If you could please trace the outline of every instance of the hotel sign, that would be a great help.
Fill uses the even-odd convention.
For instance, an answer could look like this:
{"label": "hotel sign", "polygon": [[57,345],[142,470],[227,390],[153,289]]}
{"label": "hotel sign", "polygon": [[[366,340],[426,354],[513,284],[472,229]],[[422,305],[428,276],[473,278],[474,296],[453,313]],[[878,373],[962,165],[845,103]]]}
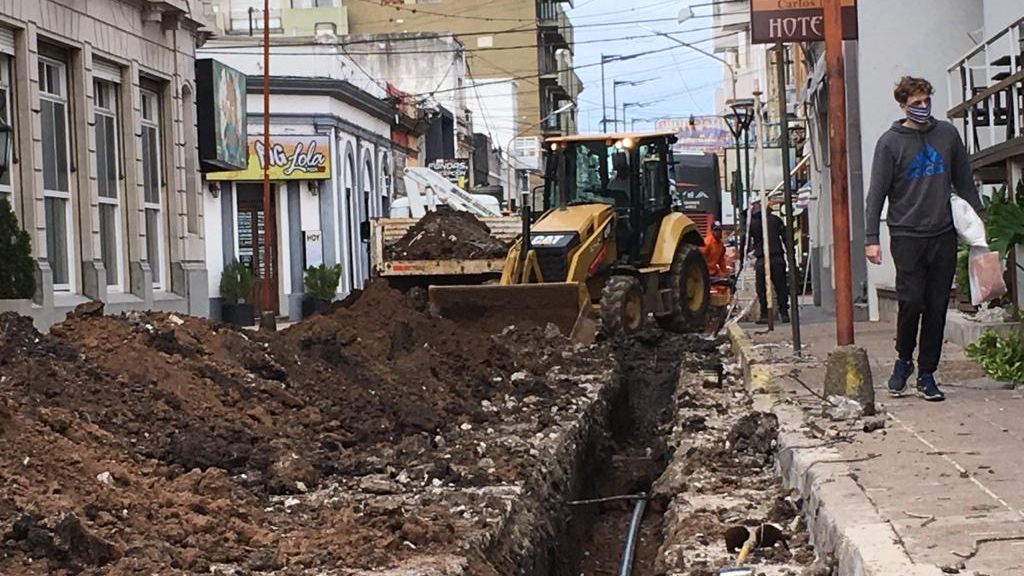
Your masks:
{"label": "hotel sign", "polygon": [[[824,41],[824,0],[751,0],[751,12],[752,42],[758,44],[784,42]],[[858,35],[856,0],[841,0],[843,21],[843,39],[848,40],[856,40]]]}
{"label": "hotel sign", "polygon": [[209,173],[205,176],[210,180],[256,181],[262,180],[264,158],[269,155],[270,168],[269,173],[271,180],[298,180],[331,179],[330,143],[327,136],[312,135],[310,136],[270,136],[270,155],[264,154],[264,142],[262,136],[250,136],[248,143],[248,167],[243,171]]}

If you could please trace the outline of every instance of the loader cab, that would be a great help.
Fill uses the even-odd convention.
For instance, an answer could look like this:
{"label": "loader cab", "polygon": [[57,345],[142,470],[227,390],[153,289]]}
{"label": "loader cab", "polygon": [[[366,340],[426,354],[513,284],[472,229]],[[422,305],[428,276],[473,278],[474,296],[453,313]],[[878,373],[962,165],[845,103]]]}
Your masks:
{"label": "loader cab", "polygon": [[545,183],[545,209],[554,209],[574,205],[600,203],[614,206],[616,213],[616,235],[620,261],[639,266],[649,263],[662,220],[671,210],[670,173],[675,169],[670,145],[675,142],[675,135],[655,133],[565,137],[548,140],[549,152]]}

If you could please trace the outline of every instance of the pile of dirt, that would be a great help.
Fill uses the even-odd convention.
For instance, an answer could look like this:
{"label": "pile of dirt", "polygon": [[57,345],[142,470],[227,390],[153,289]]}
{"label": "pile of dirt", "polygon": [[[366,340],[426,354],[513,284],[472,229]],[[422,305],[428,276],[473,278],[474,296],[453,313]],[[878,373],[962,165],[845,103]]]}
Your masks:
{"label": "pile of dirt", "polygon": [[428,213],[409,229],[401,239],[386,247],[387,256],[391,259],[400,260],[477,259],[489,259],[504,258],[508,250],[508,244],[492,236],[490,228],[470,213],[441,207],[437,211]]}
{"label": "pile of dirt", "polygon": [[[315,573],[339,567],[372,568],[392,566],[416,553],[460,551],[458,532],[484,525],[482,518],[468,518],[429,490],[442,486],[454,489],[519,482],[535,468],[534,457],[516,443],[481,439],[513,421],[540,435],[557,423],[554,414],[581,394],[579,386],[562,387],[544,377],[548,369],[571,375],[575,367],[603,361],[601,351],[578,350],[556,333],[513,331],[498,336],[467,331],[418,311],[407,297],[375,281],[357,298],[278,334],[241,331],[199,319],[155,312],[104,317],[101,306],[86,306],[44,335],[36,331],[29,319],[6,313],[0,320],[0,575],[49,574],[97,569],[107,573],[178,571],[248,573],[289,569],[291,573]],[[369,494],[393,504],[370,504]]]}

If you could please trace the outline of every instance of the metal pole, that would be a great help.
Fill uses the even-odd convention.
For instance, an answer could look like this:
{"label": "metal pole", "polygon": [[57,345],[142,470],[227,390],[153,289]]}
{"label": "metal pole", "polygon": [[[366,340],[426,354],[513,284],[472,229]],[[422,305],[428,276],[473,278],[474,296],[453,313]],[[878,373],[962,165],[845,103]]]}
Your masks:
{"label": "metal pole", "polygon": [[607,132],[607,118],[606,95],[605,66],[606,57],[603,53],[601,56],[601,76],[602,98],[602,121],[601,119],[602,132]]}
{"label": "metal pole", "polygon": [[748,122],[745,132],[744,145],[744,160],[743,164],[744,180],[744,192],[746,204],[745,205],[749,206],[749,201],[752,191],[752,180],[750,156],[750,123]]}
{"label": "metal pole", "polygon": [[[616,131],[618,128],[618,122],[617,99],[617,92],[618,82],[613,81],[613,126],[612,131]],[[623,126],[625,127],[625,115],[623,115]],[[625,128],[622,129],[625,131]]]}
{"label": "metal pole", "polygon": [[755,100],[755,119],[757,132],[756,149],[759,163],[760,205],[762,232],[763,260],[766,298],[764,303],[767,309],[768,331],[774,330],[774,309],[771,267],[771,257],[768,226],[768,200],[765,161],[765,153],[763,143],[764,127],[762,113],[761,93],[755,80],[755,89],[753,93]]}
{"label": "metal pole", "polygon": [[785,176],[783,184],[784,198],[786,209],[786,252],[788,263],[791,321],[791,325],[794,351],[799,357],[801,349],[799,293],[796,284],[798,280],[794,236],[793,199],[791,181],[789,120],[787,110],[786,77],[785,65],[786,49],[781,42],[776,45],[777,57],[777,71],[780,115],[781,123],[781,140],[783,173]]}
{"label": "metal pole", "polygon": [[263,194],[262,207],[264,218],[264,249],[262,299],[261,327],[273,327],[274,323],[273,300],[271,285],[274,255],[274,237],[273,233],[275,220],[271,205],[271,190],[269,174],[271,153],[270,146],[270,57],[269,30],[270,16],[269,12],[270,4],[269,0],[264,0],[263,23],[263,144],[264,151],[263,166]]}
{"label": "metal pole", "polygon": [[831,188],[836,296],[836,317],[837,345],[842,346],[854,344],[853,306],[851,272],[851,252],[848,185],[845,71],[843,49],[842,9],[840,0],[825,0],[824,16],[825,53],[828,88],[829,143],[831,167]]}

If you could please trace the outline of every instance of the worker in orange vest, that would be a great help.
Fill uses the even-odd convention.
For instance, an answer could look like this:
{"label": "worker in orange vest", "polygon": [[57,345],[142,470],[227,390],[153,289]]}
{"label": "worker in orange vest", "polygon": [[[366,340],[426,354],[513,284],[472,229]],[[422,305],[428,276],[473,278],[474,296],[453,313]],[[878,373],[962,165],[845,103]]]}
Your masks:
{"label": "worker in orange vest", "polygon": [[722,227],[719,222],[715,222],[704,239],[704,244],[701,250],[707,265],[710,278],[719,278],[728,276],[731,272],[726,257],[726,249],[722,242]]}

